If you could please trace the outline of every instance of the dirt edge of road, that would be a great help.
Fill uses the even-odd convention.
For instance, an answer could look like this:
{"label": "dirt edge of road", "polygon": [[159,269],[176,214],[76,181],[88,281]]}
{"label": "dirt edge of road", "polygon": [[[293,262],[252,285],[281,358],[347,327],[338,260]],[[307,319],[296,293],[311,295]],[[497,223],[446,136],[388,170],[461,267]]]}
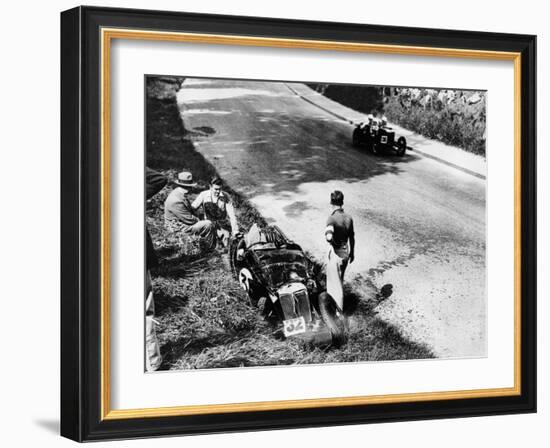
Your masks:
{"label": "dirt edge of road", "polygon": [[[346,285],[346,312],[349,316],[350,330],[348,343],[340,349],[311,347],[294,340],[284,340],[277,324],[265,320],[248,303],[247,298],[231,274],[224,256],[217,253],[204,253],[199,244],[180,235],[167,235],[163,225],[163,203],[170,190],[168,186],[151,200],[147,207],[146,218],[154,243],[162,261],[159,267],[152,272],[156,309],[157,330],[164,361],[161,369],[169,370],[278,365],[288,365],[433,358],[433,354],[427,346],[413,342],[403,336],[399,329],[376,316],[376,306],[384,295],[371,283],[365,280]],[[215,168],[194,148],[190,133],[184,128],[176,102],[176,94],[182,80],[173,76],[147,79],[147,165],[171,177],[181,170],[190,170],[200,186],[206,188],[210,177],[216,173]],[[232,196],[241,226],[246,229],[254,222],[265,223],[264,219],[246,199],[226,185],[225,190]],[[317,268],[320,272],[323,267],[317,262]]]}

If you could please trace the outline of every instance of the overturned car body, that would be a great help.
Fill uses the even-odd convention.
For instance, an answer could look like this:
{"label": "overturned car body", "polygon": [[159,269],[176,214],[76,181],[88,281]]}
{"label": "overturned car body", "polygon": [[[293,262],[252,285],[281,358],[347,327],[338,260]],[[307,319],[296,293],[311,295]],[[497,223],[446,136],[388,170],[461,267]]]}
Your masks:
{"label": "overturned car body", "polygon": [[249,232],[233,240],[230,249],[230,258],[232,270],[243,289],[247,292],[251,305],[258,307],[266,315],[273,313],[282,321],[284,337],[297,337],[308,342],[321,345],[333,342],[333,333],[318,315],[313,305],[319,294],[317,283],[313,274],[313,267],[300,246],[287,238],[277,226],[268,226],[261,229],[254,224]]}

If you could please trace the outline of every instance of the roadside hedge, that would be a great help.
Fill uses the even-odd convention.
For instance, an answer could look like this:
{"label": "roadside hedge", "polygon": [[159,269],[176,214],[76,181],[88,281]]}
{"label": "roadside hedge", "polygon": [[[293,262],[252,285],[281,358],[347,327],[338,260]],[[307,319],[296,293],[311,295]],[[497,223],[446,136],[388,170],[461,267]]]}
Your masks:
{"label": "roadside hedge", "polygon": [[447,144],[459,147],[469,152],[480,155],[485,156],[486,146],[486,92],[454,90],[382,87],[317,84],[313,84],[309,86],[331,99],[353,109],[366,114],[371,113],[375,115],[386,115],[389,121],[429,138],[435,139]]}

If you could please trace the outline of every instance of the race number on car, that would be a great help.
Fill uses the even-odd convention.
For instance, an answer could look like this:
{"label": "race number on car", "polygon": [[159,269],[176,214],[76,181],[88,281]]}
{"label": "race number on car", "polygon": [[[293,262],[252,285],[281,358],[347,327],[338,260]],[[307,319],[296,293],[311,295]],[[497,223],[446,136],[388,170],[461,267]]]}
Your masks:
{"label": "race number on car", "polygon": [[300,315],[300,317],[292,319],[284,320],[283,323],[283,330],[286,337],[306,332],[306,326],[304,317]]}

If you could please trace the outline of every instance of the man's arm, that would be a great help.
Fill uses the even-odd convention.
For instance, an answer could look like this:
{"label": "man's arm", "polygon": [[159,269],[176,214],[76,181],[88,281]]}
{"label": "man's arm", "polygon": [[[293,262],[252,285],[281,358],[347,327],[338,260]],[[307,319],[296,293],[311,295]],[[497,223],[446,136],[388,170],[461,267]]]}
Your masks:
{"label": "man's arm", "polygon": [[180,221],[186,225],[191,225],[195,224],[198,220],[194,213],[189,200],[185,196],[182,200],[176,203],[172,204],[168,209],[172,215],[173,215]]}
{"label": "man's arm", "polygon": [[350,227],[349,242],[350,246],[349,263],[352,263],[354,260],[355,239],[355,235],[354,231],[353,220],[351,219]]}
{"label": "man's arm", "polygon": [[325,237],[327,242],[332,243],[334,231],[334,227],[332,219],[332,216],[330,216],[327,221],[326,227],[325,230]]}
{"label": "man's arm", "polygon": [[196,212],[201,206],[203,204],[204,198],[206,192],[201,192],[195,199],[191,204],[191,208]]}

